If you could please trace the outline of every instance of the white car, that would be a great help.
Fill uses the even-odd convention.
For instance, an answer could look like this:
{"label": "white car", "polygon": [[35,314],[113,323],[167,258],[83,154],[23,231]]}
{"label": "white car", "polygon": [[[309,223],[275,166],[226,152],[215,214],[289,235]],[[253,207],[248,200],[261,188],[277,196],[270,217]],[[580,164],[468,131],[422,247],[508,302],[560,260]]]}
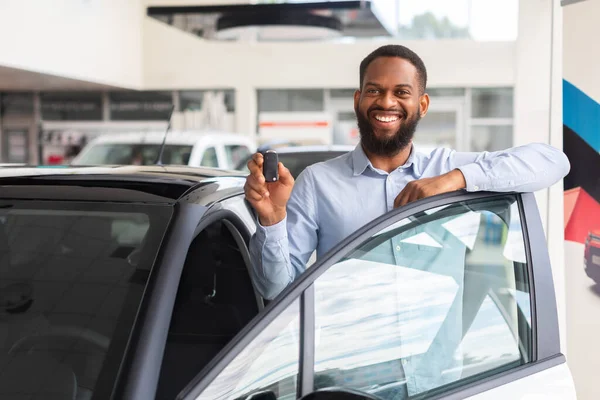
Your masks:
{"label": "white car", "polygon": [[[162,157],[162,164],[177,165],[200,166],[227,169],[233,169],[240,161],[256,151],[256,144],[253,139],[242,134],[214,132],[192,131],[170,131],[167,135],[166,142]],[[139,132],[123,134],[108,134],[97,137],[85,146],[83,150],[72,160],[71,165],[151,165],[157,163],[161,145],[164,137],[164,132]]]}

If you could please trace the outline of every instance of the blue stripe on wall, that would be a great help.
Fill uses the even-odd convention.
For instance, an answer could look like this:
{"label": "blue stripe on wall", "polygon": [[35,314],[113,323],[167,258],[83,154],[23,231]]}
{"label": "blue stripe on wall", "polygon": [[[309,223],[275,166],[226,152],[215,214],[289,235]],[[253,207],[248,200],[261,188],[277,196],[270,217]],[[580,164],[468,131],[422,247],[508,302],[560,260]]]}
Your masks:
{"label": "blue stripe on wall", "polygon": [[563,79],[563,124],[575,132],[587,143],[598,152],[600,152],[600,104],[586,94],[568,81]]}

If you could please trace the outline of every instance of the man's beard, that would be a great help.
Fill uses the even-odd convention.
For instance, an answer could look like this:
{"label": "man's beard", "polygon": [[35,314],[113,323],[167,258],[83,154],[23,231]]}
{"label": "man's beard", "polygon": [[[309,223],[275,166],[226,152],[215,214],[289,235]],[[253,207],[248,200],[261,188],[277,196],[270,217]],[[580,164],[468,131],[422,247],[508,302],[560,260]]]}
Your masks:
{"label": "man's beard", "polygon": [[375,134],[372,126],[368,119],[360,112],[356,111],[357,122],[360,134],[362,146],[368,152],[375,155],[388,157],[396,155],[410,144],[413,138],[415,131],[420,119],[420,114],[417,110],[412,118],[406,119],[401,124],[398,130],[392,137],[383,139],[378,138]]}

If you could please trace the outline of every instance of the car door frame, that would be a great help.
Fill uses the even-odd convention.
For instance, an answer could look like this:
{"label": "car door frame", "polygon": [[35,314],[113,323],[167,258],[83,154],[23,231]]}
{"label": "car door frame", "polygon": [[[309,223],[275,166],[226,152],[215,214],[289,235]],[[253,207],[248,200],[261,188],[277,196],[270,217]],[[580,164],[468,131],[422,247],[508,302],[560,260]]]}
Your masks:
{"label": "car door frame", "polygon": [[298,398],[314,391],[314,347],[315,343],[314,282],[333,265],[350,252],[375,234],[401,220],[423,211],[460,202],[504,196],[508,194],[516,195],[520,214],[529,276],[531,282],[530,293],[533,354],[531,362],[510,370],[465,385],[433,397],[437,399],[453,399],[463,398],[480,393],[566,362],[560,348],[558,321],[555,292],[549,256],[541,220],[533,193],[517,193],[471,192],[459,191],[435,196],[414,202],[385,214],[364,226],[341,242],[290,285],[267,306],[263,314],[251,321],[190,383],[176,398],[187,400],[194,399],[204,391],[227,365],[266,327],[297,299],[300,299],[300,342],[298,388]]}

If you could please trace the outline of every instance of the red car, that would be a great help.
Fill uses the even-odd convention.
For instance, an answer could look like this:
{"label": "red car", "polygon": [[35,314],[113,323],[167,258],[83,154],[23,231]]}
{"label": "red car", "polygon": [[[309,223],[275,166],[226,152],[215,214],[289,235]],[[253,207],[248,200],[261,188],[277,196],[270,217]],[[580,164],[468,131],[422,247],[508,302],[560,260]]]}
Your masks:
{"label": "red car", "polygon": [[584,262],[587,275],[595,281],[600,283],[600,229],[589,231],[585,243],[584,258]]}

